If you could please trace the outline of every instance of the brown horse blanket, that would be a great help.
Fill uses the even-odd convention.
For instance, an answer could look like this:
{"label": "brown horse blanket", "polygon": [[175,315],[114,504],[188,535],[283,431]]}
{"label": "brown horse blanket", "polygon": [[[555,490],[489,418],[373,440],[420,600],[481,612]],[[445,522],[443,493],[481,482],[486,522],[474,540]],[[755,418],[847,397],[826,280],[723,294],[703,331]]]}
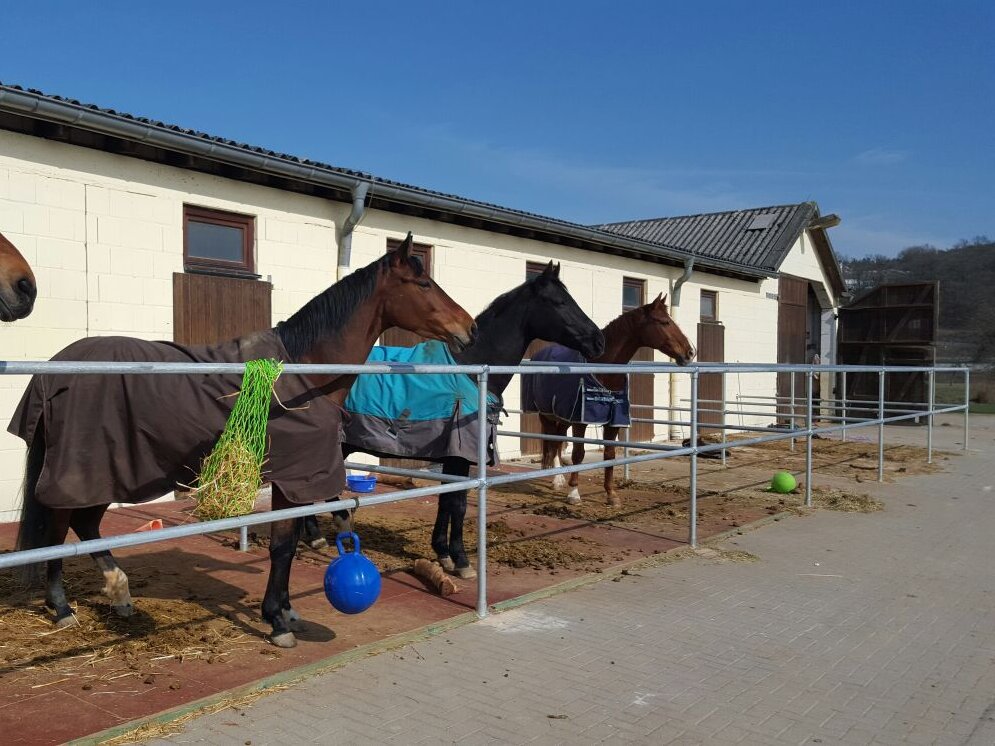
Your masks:
{"label": "brown horse blanket", "polygon": [[[158,498],[181,486],[194,485],[203,458],[212,450],[226,423],[241,385],[241,375],[36,375],[32,379],[7,429],[31,445],[37,435],[44,438],[45,460],[35,491],[43,505],[60,508],[79,508],[117,502],[136,503]],[[294,503],[308,503],[337,496],[346,485],[341,450],[341,409],[311,386],[306,377],[284,373],[274,386],[279,400],[271,403],[268,426],[270,446],[263,476]],[[214,346],[188,347],[168,342],[152,342],[126,337],[91,337],[71,344],[52,359],[64,361],[222,363],[268,358],[286,361],[289,356],[275,331],[269,329]]]}

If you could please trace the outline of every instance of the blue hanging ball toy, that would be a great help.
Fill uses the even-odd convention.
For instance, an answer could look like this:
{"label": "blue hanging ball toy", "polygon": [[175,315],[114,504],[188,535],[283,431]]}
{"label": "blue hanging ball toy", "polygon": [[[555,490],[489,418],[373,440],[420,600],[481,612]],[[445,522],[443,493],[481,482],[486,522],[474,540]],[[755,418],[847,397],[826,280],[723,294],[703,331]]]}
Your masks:
{"label": "blue hanging ball toy", "polygon": [[[326,596],[335,609],[346,614],[357,614],[366,610],[374,604],[379,596],[381,588],[381,577],[378,569],[373,562],[360,553],[360,538],[353,532],[342,532],[335,537],[339,556],[331,562],[326,570],[324,578],[324,588]],[[342,542],[344,538],[351,538],[353,545],[353,552],[345,552]]]}

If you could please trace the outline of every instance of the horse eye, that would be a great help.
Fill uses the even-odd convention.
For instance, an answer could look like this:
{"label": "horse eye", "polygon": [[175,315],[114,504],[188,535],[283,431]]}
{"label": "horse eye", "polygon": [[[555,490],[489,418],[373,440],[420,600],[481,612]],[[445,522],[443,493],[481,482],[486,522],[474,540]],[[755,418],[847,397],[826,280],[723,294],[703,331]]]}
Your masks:
{"label": "horse eye", "polygon": [[431,282],[428,280],[424,280],[420,281],[415,282],[420,288],[427,289],[431,288]]}

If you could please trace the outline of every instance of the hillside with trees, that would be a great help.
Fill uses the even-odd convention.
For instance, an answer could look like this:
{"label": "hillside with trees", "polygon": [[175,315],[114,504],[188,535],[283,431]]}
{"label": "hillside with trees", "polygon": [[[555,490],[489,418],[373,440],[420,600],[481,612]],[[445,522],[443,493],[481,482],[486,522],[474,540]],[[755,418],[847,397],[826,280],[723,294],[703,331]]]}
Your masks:
{"label": "hillside with trees", "polygon": [[882,283],[939,281],[940,327],[938,357],[944,361],[995,364],[995,242],[983,235],[969,241],[965,240],[946,250],[930,246],[915,246],[903,250],[896,257],[874,256],[840,260],[849,291],[855,296]]}

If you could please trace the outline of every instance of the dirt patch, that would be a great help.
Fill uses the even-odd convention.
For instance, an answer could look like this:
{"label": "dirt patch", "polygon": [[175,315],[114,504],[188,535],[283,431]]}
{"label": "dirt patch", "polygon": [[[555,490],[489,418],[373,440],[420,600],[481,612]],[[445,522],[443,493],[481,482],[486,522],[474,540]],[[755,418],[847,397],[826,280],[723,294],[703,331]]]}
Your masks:
{"label": "dirt patch", "polygon": [[702,547],[693,551],[696,556],[722,563],[749,563],[759,561],[759,557],[751,553],[741,550],[732,550],[719,547]]}
{"label": "dirt patch", "polygon": [[101,582],[92,577],[98,574],[91,566],[67,567],[66,584],[70,597],[75,599],[74,609],[77,625],[61,629],[55,629],[50,613],[41,604],[41,591],[23,589],[11,574],[0,575],[0,677],[11,682],[27,678],[39,680],[32,688],[67,682],[78,682],[82,690],[128,683],[130,689],[155,684],[157,663],[200,659],[212,663],[225,662],[246,646],[259,646],[259,640],[229,618],[192,600],[135,597],[133,617],[121,618],[114,614],[100,591]]}
{"label": "dirt patch", "polygon": [[[813,440],[813,468],[817,474],[847,477],[858,482],[877,480],[878,448],[876,443],[834,440],[818,438]],[[738,448],[729,452],[731,461],[735,461],[738,465],[746,465],[751,462],[766,465],[772,470],[804,471],[806,458],[804,440],[796,440],[796,449],[791,451],[788,439]],[[885,481],[892,481],[900,475],[913,475],[934,473],[943,470],[939,462],[949,459],[949,454],[934,451],[933,464],[927,463],[927,452],[925,448],[906,445],[885,446],[884,455]]]}

